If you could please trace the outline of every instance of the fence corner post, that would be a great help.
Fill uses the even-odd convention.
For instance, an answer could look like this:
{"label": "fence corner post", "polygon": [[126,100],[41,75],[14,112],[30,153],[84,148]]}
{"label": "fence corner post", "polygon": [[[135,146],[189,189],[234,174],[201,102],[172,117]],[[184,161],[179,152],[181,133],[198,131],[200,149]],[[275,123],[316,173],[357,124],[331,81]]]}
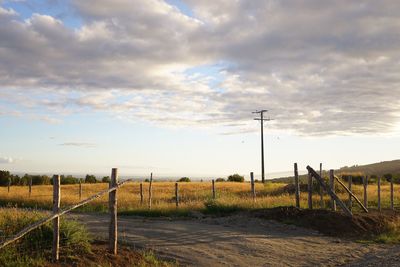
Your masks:
{"label": "fence corner post", "polygon": [[[53,235],[52,256],[52,260],[55,262],[59,260],[59,249],[60,229],[59,231],[60,223],[60,219],[57,215],[57,217],[53,219]],[[54,175],[53,178],[53,212],[54,214],[59,212],[60,208],[60,175]]]}
{"label": "fence corner post", "polygon": [[[117,188],[109,193],[109,211],[110,215],[109,236],[109,252],[115,255],[117,255]],[[118,169],[116,168],[112,168],[111,179],[109,185],[110,189],[117,186],[118,182]]]}

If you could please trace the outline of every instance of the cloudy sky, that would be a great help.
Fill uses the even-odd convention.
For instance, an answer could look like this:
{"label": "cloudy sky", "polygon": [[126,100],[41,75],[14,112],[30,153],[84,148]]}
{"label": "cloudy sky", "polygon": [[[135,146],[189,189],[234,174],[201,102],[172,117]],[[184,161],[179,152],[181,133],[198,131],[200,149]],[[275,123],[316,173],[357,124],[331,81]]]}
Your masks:
{"label": "cloudy sky", "polygon": [[255,1],[239,0],[74,0],[0,0],[0,169],[23,172],[108,173],[111,167],[119,167],[122,174],[144,174],[152,171],[160,175],[225,175],[237,172],[244,174],[253,171],[260,174],[259,124],[250,113],[257,109],[268,109],[271,120],[266,126],[267,173],[290,170],[294,162],[298,162],[303,170],[308,163],[316,167],[322,161],[326,169],[400,158],[400,2],[395,0],[368,1],[272,0]]}

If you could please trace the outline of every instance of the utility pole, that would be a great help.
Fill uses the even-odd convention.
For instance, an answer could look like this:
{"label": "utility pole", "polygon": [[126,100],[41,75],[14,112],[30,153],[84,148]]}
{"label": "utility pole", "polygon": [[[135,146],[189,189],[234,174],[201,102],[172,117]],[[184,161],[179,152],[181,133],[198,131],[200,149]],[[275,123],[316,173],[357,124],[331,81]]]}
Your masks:
{"label": "utility pole", "polygon": [[260,114],[260,118],[254,118],[254,120],[258,120],[261,121],[261,169],[262,179],[262,183],[265,183],[265,175],[264,156],[264,147],[263,128],[263,122],[265,121],[269,121],[272,119],[268,118],[264,118],[264,113],[269,111],[267,110],[262,110],[253,112],[251,113],[255,114]]}

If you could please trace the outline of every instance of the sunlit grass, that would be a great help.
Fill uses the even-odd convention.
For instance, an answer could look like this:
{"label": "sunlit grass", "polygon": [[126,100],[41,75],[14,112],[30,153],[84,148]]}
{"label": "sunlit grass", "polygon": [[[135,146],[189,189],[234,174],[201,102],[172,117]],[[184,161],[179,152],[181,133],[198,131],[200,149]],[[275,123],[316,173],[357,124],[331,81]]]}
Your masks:
{"label": "sunlit grass", "polygon": [[[248,209],[271,208],[279,206],[295,206],[295,196],[284,191],[286,184],[280,183],[255,183],[257,198],[254,203],[250,190],[250,183],[221,182],[216,184],[216,201],[219,206],[234,207],[241,209]],[[212,200],[212,191],[211,182],[201,182],[179,183],[180,204],[178,210],[175,205],[175,182],[153,182],[153,196],[151,214],[156,215],[165,215],[172,214],[185,216],[192,211],[204,211],[206,202]],[[52,197],[52,186],[47,184],[42,186],[33,186],[31,195],[29,198],[28,187],[20,186],[11,187],[10,194],[5,187],[0,188],[0,204],[5,205],[51,209]],[[149,183],[143,183],[144,193],[144,203],[140,204],[140,182],[130,182],[121,187],[118,191],[118,209],[121,213],[142,215],[149,214],[148,203],[148,189]],[[79,185],[61,185],[61,206],[65,207],[79,202]],[[108,208],[108,195],[105,195],[81,208],[80,211],[94,211],[105,212]],[[83,191],[82,200],[107,188],[109,184],[101,183],[99,184],[83,184]],[[382,208],[390,208],[390,184],[381,184],[381,202]],[[377,208],[377,187],[374,183],[368,186],[368,207]],[[363,203],[363,187],[359,185],[353,185],[353,191]],[[394,189],[395,193],[394,198],[396,208],[400,205],[400,185],[395,185]],[[349,195],[337,186],[338,196],[346,203]],[[307,192],[301,192],[300,202],[302,207],[307,208]],[[319,193],[314,192],[313,203],[314,208],[320,208]],[[328,209],[330,201],[328,196],[324,194],[324,207]],[[353,210],[360,210],[353,199]]]}

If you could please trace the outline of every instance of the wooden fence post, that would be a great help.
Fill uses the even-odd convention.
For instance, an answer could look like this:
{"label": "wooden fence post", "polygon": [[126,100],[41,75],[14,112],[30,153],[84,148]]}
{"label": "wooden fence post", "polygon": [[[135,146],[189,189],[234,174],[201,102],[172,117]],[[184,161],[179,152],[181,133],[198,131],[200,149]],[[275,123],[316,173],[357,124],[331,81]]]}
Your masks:
{"label": "wooden fence post", "polygon": [[178,184],[176,181],[175,186],[175,198],[176,206],[178,209],[179,203],[179,193]]}
{"label": "wooden fence post", "polygon": [[313,208],[312,197],[313,182],[312,175],[309,171],[308,173],[308,208],[311,209]]}
{"label": "wooden fence post", "polygon": [[296,208],[300,208],[300,186],[299,181],[298,168],[297,163],[294,163],[294,168],[295,190],[295,194]]}
{"label": "wooden fence post", "polygon": [[364,205],[367,209],[368,207],[368,195],[367,191],[368,183],[368,176],[366,175],[364,176],[363,177],[363,181],[364,195],[363,193],[364,199]]}
{"label": "wooden fence post", "polygon": [[144,199],[143,189],[143,185],[144,184],[140,183],[140,204],[143,205]]}
{"label": "wooden fence post", "polygon": [[381,178],[382,177],[378,176],[378,180],[377,184],[378,190],[378,210],[381,211]]}
{"label": "wooden fence post", "polygon": [[216,194],[215,185],[215,181],[213,178],[212,183],[212,195],[213,199],[216,199]]}
{"label": "wooden fence post", "polygon": [[[352,190],[352,177],[350,174],[348,177],[348,188],[351,193]],[[348,199],[349,207],[350,212],[352,209],[352,196],[349,192],[349,201]]]}
{"label": "wooden fence post", "polygon": [[[321,186],[319,186],[320,202],[320,207],[321,209],[324,208],[323,190]],[[322,163],[320,163],[320,169],[319,173],[321,178],[322,178]]]}
{"label": "wooden fence post", "polygon": [[[60,217],[57,216],[57,217],[53,219],[53,235],[52,256],[52,260],[55,262],[59,260],[59,252],[60,230],[59,231],[60,224]],[[60,192],[61,194],[60,185],[60,176],[58,175],[54,175],[53,178],[53,213],[58,213],[60,209]]]}
{"label": "wooden fence post", "polygon": [[152,188],[153,174],[151,173],[149,184],[149,201],[148,206],[150,210],[152,206]]}
{"label": "wooden fence post", "polygon": [[391,209],[394,210],[394,188],[393,181],[393,177],[390,177],[390,195]]}
{"label": "wooden fence post", "polygon": [[307,169],[310,174],[318,181],[323,188],[337,203],[341,208],[345,214],[351,217],[354,215],[352,213],[340,199],[331,189],[326,183],[319,175],[316,171],[309,166],[307,166]]}
{"label": "wooden fence post", "polygon": [[82,179],[79,179],[79,200],[81,200],[82,196]]}
{"label": "wooden fence post", "polygon": [[252,196],[254,203],[256,200],[256,194],[255,189],[254,176],[253,172],[250,173],[251,183],[251,190]]}
{"label": "wooden fence post", "polygon": [[[333,177],[335,177],[337,182],[345,189],[350,196],[354,198],[359,206],[367,213],[368,213],[368,210],[361,202],[357,197],[357,196],[353,194],[351,190],[348,189],[350,188],[347,188],[343,182],[336,176]],[[351,212],[351,211],[350,207],[348,210]]]}
{"label": "wooden fence post", "polygon": [[29,197],[31,197],[32,191],[32,177],[30,177],[29,182]]}
{"label": "wooden fence post", "polygon": [[[115,255],[117,255],[117,188],[109,193],[109,211],[110,215],[109,236],[109,252]],[[117,186],[118,182],[118,169],[116,168],[112,168],[111,179],[109,185],[110,189]]]}
{"label": "wooden fence post", "polygon": [[8,193],[10,193],[11,179],[9,179],[8,182]]}
{"label": "wooden fence post", "polygon": [[[330,185],[332,192],[335,193],[335,184],[334,171],[332,168],[329,173]],[[334,199],[331,199],[331,207],[332,211],[336,211],[336,203]]]}

